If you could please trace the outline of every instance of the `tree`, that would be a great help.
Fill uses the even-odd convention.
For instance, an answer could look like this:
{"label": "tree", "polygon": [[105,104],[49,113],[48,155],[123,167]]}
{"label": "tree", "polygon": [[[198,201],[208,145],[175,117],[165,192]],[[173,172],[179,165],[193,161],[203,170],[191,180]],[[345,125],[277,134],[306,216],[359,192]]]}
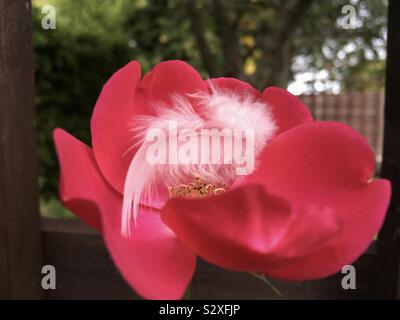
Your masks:
{"label": "tree", "polygon": [[[375,63],[384,60],[380,51],[385,49],[386,12],[387,4],[385,0],[354,0],[356,29],[344,29],[341,23],[343,16],[341,12],[343,6],[349,4],[348,0],[319,1],[311,0],[256,0],[250,1],[212,0],[193,0],[187,1],[165,0],[149,0],[140,8],[130,12],[126,28],[137,44],[137,51],[148,50],[160,59],[184,56],[202,68],[209,77],[222,76],[234,76],[248,81],[260,89],[268,85],[275,85],[286,87],[295,72],[326,69],[330,78],[344,82],[345,78],[350,75],[349,69],[356,65],[358,70],[374,61],[375,66],[381,67],[376,72],[381,75],[384,64]],[[300,65],[295,63],[298,57],[302,57]],[[144,16],[148,21],[142,24]],[[353,43],[355,48],[347,47]]]}

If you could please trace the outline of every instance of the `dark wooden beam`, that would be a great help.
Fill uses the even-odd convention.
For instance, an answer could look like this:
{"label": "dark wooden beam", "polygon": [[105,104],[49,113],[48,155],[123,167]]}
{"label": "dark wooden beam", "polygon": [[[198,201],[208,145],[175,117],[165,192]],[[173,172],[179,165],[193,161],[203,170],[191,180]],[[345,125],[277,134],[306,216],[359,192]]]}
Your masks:
{"label": "dark wooden beam", "polygon": [[[46,299],[140,299],[123,280],[114,266],[99,234],[77,220],[53,220],[45,219],[43,222],[44,264],[50,264],[55,266],[57,273],[57,286],[55,290],[46,290]],[[288,282],[269,279],[272,284],[281,292],[282,296],[277,295],[268,285],[246,273],[232,272],[215,267],[199,259],[191,288],[191,299],[362,299],[371,299],[375,298],[372,285],[374,275],[375,253],[365,253],[354,265],[357,271],[357,290],[344,290],[341,285],[343,275],[339,273],[331,277],[317,281],[297,282]]]}
{"label": "dark wooden beam", "polygon": [[41,241],[40,224],[38,210],[37,169],[34,100],[34,90],[31,4],[30,0],[0,0],[0,298],[16,299],[23,298],[36,298],[40,296]]}
{"label": "dark wooden beam", "polygon": [[400,298],[399,279],[400,239],[400,127],[400,50],[400,1],[396,0],[389,0],[388,24],[387,59],[386,74],[385,97],[385,111],[384,118],[385,122],[382,173],[382,177],[390,180],[392,184],[392,198],[390,207],[384,224],[378,238],[377,292],[377,297],[389,299]]}

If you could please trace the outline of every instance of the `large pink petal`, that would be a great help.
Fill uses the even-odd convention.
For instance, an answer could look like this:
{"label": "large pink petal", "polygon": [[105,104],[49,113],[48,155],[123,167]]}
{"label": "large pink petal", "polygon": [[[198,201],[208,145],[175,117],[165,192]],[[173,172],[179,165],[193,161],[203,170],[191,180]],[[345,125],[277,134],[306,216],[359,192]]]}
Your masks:
{"label": "large pink petal", "polygon": [[338,272],[344,266],[352,263],[366,250],[381,226],[383,222],[390,198],[391,189],[390,184],[387,180],[377,180],[363,187],[343,195],[333,204],[337,213],[346,217],[344,220],[343,229],[339,236],[328,242],[319,250],[283,267],[266,269],[263,272],[274,277],[290,280],[305,280],[322,278]]}
{"label": "large pink petal", "polygon": [[224,90],[228,90],[240,95],[249,95],[254,98],[257,99],[261,99],[261,93],[253,87],[248,83],[242,81],[235,78],[220,77],[218,78],[214,78],[206,81],[207,84],[210,88],[210,85],[214,87],[219,88]]}
{"label": "large pink petal", "polygon": [[91,121],[91,128],[92,144],[96,160],[103,174],[109,183],[118,191],[123,192],[124,179],[132,157],[131,153],[125,155],[131,144],[132,132],[130,132],[130,120],[135,115],[147,113],[146,106],[141,103],[137,99],[137,88],[141,78],[140,64],[135,61],[133,61],[116,72],[108,81],[103,88],[95,106]]}
{"label": "large pink petal", "polygon": [[153,103],[162,102],[168,105],[171,101],[171,97],[174,95],[185,95],[199,92],[206,91],[207,87],[200,75],[195,69],[184,61],[176,60],[172,60],[158,63],[143,79],[140,84],[140,89],[143,90],[144,96],[147,101],[152,104]]}
{"label": "large pink petal", "polygon": [[316,251],[327,241],[338,234],[341,227],[332,210],[312,205],[302,208],[297,212],[293,212],[288,202],[281,198],[267,193],[263,186],[249,185],[244,187],[240,187],[224,194],[203,199],[171,199],[162,210],[161,216],[163,220],[178,236],[185,244],[204,259],[221,267],[236,270],[262,272],[267,268],[286,265],[294,259]]}
{"label": "large pink petal", "polygon": [[295,127],[272,140],[259,156],[259,163],[253,175],[246,178],[248,182],[260,182],[267,185],[270,190],[287,198],[292,202],[313,199],[325,199],[367,184],[373,174],[375,166],[375,158],[373,152],[366,139],[349,126],[336,122],[312,122]]}
{"label": "large pink petal", "polygon": [[367,248],[377,233],[384,219],[390,198],[390,183],[385,180],[371,181],[375,165],[374,155],[365,138],[349,127],[339,123],[315,122],[298,126],[276,137],[265,149],[261,157],[262,162],[253,176],[247,179],[247,183],[258,182],[268,186],[269,190],[273,193],[287,198],[293,207],[300,207],[310,203],[315,202],[324,207],[331,208],[343,224],[343,229],[340,235],[328,243],[316,253],[308,255],[301,260],[286,268],[273,270],[265,269],[266,273],[288,279],[304,280],[323,277],[338,271],[343,265],[351,263]]}
{"label": "large pink petal", "polygon": [[[61,129],[54,129],[54,139],[60,167],[59,189],[60,199],[65,207],[75,214],[86,223],[100,231],[102,230],[101,218],[101,214],[98,206],[96,202],[99,193],[103,192],[98,190],[104,188],[104,183],[99,176],[97,166],[91,149],[81,142],[77,140]],[[113,190],[109,187],[111,194]]]}
{"label": "large pink petal", "polygon": [[119,211],[117,215],[108,215],[103,218],[104,229],[103,234],[104,239],[110,253],[116,265],[128,283],[142,296],[151,299],[179,299],[183,297],[186,288],[192,278],[195,269],[196,261],[196,256],[186,248],[171,230],[160,220],[160,216],[158,211],[142,208],[139,212],[134,230],[134,234],[132,239],[128,239],[121,236],[120,232],[121,221]]}
{"label": "large pink petal", "polygon": [[276,134],[278,135],[300,124],[309,122],[313,121],[311,114],[308,108],[303,104],[299,98],[293,95],[286,90],[276,87],[267,87],[263,92],[262,96],[265,103],[271,108],[272,112],[277,124],[278,130]]}
{"label": "large pink petal", "polygon": [[98,215],[101,215],[103,237],[113,259],[125,279],[138,293],[147,298],[156,299],[174,299],[181,298],[193,274],[195,266],[195,255],[186,249],[171,231],[160,220],[158,211],[149,212],[148,208],[140,211],[133,239],[122,238],[120,234],[121,227],[120,218],[121,214],[122,196],[111,187],[105,180],[98,169],[91,149],[61,129],[55,129],[54,136],[60,163],[61,171],[60,193],[63,204],[90,224],[100,224]]}

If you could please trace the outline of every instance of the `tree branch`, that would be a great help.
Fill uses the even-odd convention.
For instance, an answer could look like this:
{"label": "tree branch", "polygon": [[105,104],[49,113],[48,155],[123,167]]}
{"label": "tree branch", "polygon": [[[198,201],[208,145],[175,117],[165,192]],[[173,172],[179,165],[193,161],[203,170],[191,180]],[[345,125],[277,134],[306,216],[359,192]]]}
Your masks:
{"label": "tree branch", "polygon": [[290,55],[291,45],[289,42],[290,37],[295,29],[299,24],[304,15],[307,11],[313,0],[294,0],[290,1],[285,1],[279,11],[280,23],[273,27],[271,31],[265,34],[258,45],[262,52],[262,58],[254,75],[254,81],[257,85],[262,87],[267,84],[270,85],[286,86],[289,77],[290,67]]}
{"label": "tree branch", "polygon": [[314,0],[294,0],[292,1],[285,1],[280,15],[282,23],[280,26],[275,38],[280,40],[281,42],[285,42],[289,37],[299,23],[302,18]]}
{"label": "tree branch", "polygon": [[207,70],[210,76],[213,77],[217,76],[218,72],[215,62],[215,57],[211,52],[208,44],[205,38],[204,33],[205,28],[204,27],[202,18],[200,15],[200,10],[197,10],[195,5],[197,1],[191,0],[187,2],[187,10],[188,14],[191,24],[191,28],[194,34],[195,38],[200,54],[203,64]]}
{"label": "tree branch", "polygon": [[241,50],[239,41],[238,22],[239,17],[234,7],[235,5],[235,1],[225,0],[214,0],[215,10],[215,16],[217,29],[221,42],[221,48],[223,55],[225,66],[224,71],[224,75],[229,76],[237,76],[240,72],[243,63],[241,54]]}

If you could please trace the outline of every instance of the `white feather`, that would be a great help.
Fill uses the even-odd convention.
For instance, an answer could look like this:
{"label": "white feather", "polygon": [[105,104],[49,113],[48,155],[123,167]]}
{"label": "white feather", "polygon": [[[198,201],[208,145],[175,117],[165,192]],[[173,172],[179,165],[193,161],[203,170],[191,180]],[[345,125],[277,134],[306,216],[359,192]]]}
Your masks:
{"label": "white feather", "polygon": [[[138,148],[130,164],[125,180],[122,214],[122,235],[131,237],[131,220],[136,221],[140,203],[147,197],[150,201],[158,185],[162,184],[164,188],[190,182],[193,177],[198,176],[210,183],[225,183],[229,186],[235,179],[235,163],[229,164],[162,164],[150,165],[146,160],[146,152],[149,145],[145,138],[150,129],[160,129],[168,132],[169,121],[174,121],[177,125],[178,132],[185,130],[194,130],[199,137],[202,129],[238,129],[243,130],[250,129],[254,130],[254,147],[256,155],[276,133],[276,125],[268,106],[262,101],[248,95],[242,95],[232,91],[212,87],[211,93],[197,93],[188,97],[180,96],[171,96],[171,105],[160,104],[154,103],[156,116],[136,116],[132,121],[133,144],[127,152],[133,148]],[[192,107],[192,102],[196,103],[197,111]],[[172,138],[167,136],[166,145]]]}

